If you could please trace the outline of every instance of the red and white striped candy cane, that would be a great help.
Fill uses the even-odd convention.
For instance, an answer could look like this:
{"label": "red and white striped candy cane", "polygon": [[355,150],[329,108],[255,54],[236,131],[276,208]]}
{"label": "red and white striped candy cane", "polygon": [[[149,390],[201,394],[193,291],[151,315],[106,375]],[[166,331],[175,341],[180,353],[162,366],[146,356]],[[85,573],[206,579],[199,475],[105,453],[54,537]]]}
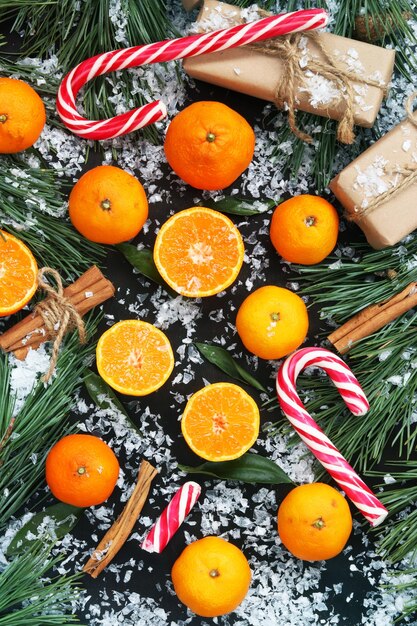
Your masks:
{"label": "red and white striped candy cane", "polygon": [[328,438],[306,410],[296,391],[296,380],[300,372],[306,367],[313,366],[322,368],[329,376],[339,391],[347,406],[354,415],[364,415],[369,409],[369,404],[359,382],[341,358],[327,350],[313,347],[298,350],[288,357],[282,365],[278,373],[276,384],[279,403],[284,413],[302,439],[320,462],[370,523],[374,527],[383,522],[389,511],[385,508]]}
{"label": "red and white striped candy cane", "polygon": [[328,21],[328,14],[323,9],[308,9],[264,18],[257,21],[212,32],[107,52],[85,60],[73,69],[62,81],[57,96],[57,110],[64,124],[74,133],[85,138],[98,140],[109,139],[121,136],[163,119],[167,114],[165,104],[158,100],[109,119],[100,121],[87,120],[77,112],[75,100],[80,89],[93,78],[111,72],[153,63],[171,61],[241,46],[258,41],[295,32],[312,30],[325,26]]}
{"label": "red and white striped candy cane", "polygon": [[166,507],[145,538],[141,546],[145,551],[161,553],[171,538],[179,528],[199,498],[201,491],[201,486],[191,480],[183,484]]}

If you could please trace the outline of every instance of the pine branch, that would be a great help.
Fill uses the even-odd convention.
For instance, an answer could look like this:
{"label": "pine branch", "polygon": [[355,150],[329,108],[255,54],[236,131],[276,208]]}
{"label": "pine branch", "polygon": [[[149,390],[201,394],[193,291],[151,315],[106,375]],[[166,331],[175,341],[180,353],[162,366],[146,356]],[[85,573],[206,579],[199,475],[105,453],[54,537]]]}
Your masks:
{"label": "pine branch", "polygon": [[[99,53],[131,45],[137,45],[165,39],[173,34],[173,29],[167,18],[166,0],[122,0],[119,8],[109,0],[84,0],[81,12],[76,0],[44,0],[38,4],[30,0],[0,0],[0,15],[10,16],[10,11],[14,10],[15,19],[12,30],[25,33],[19,55],[24,56],[37,56],[45,58],[53,48],[65,73],[85,59]],[[144,93],[135,89],[135,72],[124,71],[95,79],[84,89],[83,104],[88,119],[103,119],[114,116],[119,105],[113,101],[115,92],[120,93],[125,109],[145,104],[147,99]],[[144,129],[141,134],[154,143],[159,139],[157,128],[153,125]],[[135,94],[135,103],[132,102],[132,94]]]}
{"label": "pine branch", "polygon": [[80,578],[80,574],[50,578],[49,571],[65,557],[52,558],[51,553],[51,546],[45,545],[41,542],[35,542],[33,546],[29,547],[25,552],[12,560],[0,574],[0,626],[40,626],[45,626],[63,624],[73,624],[78,622],[77,618],[68,612],[71,608],[71,601],[78,592],[77,582]]}
{"label": "pine branch", "polygon": [[326,259],[323,263],[313,266],[292,266],[300,275],[299,279],[303,295],[310,296],[316,305],[321,305],[321,317],[331,319],[340,325],[356,313],[371,304],[387,299],[417,278],[417,270],[415,266],[415,258],[417,258],[417,237],[408,237],[406,248],[403,244],[381,250],[373,251],[366,242],[356,243],[341,249]]}
{"label": "pine branch", "polygon": [[0,172],[0,228],[4,228],[24,241],[30,247],[40,264],[59,268],[65,278],[75,277],[94,263],[98,263],[105,255],[105,248],[81,237],[62,215],[65,210],[66,193],[64,193],[63,184],[56,171],[47,167],[32,167],[19,157],[2,156]]}
{"label": "pine branch", "polygon": [[[46,387],[39,381],[16,416],[13,426],[13,436],[9,436],[0,454],[0,528],[4,526],[9,518],[24,504],[43,479],[45,458],[53,443],[73,428],[69,425],[68,416],[75,392],[82,385],[82,373],[94,349],[94,345],[80,346],[77,335],[73,332],[59,356],[56,375]],[[0,436],[3,437],[8,425],[10,416],[10,405],[13,401],[8,385],[9,369],[5,355],[0,360],[0,387],[6,395],[1,401],[8,412],[7,417],[2,420]],[[98,322],[98,318],[91,318],[87,323],[88,336],[93,336]]]}

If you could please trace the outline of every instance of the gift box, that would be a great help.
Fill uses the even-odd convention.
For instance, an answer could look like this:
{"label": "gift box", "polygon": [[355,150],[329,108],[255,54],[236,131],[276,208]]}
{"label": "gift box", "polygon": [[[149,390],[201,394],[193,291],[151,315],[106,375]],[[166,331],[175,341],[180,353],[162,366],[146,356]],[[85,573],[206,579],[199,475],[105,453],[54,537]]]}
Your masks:
{"label": "gift box", "polygon": [[363,231],[370,245],[376,249],[381,249],[395,244],[417,228],[416,194],[417,190],[417,115],[410,112],[409,117],[395,127],[375,143],[351,163],[334,178],[329,185],[331,190],[345,208],[347,218],[357,223]]}
{"label": "gift box", "polygon": [[[329,80],[329,63],[334,65],[331,71],[349,76],[349,89],[353,91],[350,107],[354,123],[368,128],[373,125],[393,72],[395,51],[320,31],[302,35],[297,43],[297,69],[302,69],[302,80],[295,80],[295,108],[338,120],[343,119],[347,106],[347,89],[341,80]],[[276,102],[276,91],[278,82],[285,82],[289,58],[283,59],[282,54],[244,47],[191,58],[184,60],[184,69],[191,77],[266,100]],[[237,24],[243,21],[256,19],[255,8],[247,10],[215,0],[205,0],[197,19],[198,31],[211,31]],[[325,68],[320,75],[320,66]]]}
{"label": "gift box", "polygon": [[201,0],[182,0],[182,3],[185,10],[190,11],[196,7],[200,4]]}

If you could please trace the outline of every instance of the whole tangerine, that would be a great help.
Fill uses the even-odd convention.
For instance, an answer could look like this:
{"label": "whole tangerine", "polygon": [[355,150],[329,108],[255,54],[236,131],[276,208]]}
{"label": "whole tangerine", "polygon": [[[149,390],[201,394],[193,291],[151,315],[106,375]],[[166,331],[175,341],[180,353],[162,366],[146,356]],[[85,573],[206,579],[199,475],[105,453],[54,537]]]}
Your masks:
{"label": "whole tangerine", "polygon": [[219,537],[209,536],[194,542],[187,546],[175,562],[171,572],[174,589],[180,601],[196,614],[205,617],[215,617],[227,614],[235,610],[246,596],[251,582],[251,571],[246,557],[238,547]]}
{"label": "whole tangerine", "polygon": [[72,434],[62,438],[52,447],[47,456],[46,463],[46,481],[51,491],[56,498],[68,504],[79,507],[87,507],[99,504],[107,500],[113,491],[117,481],[119,472],[119,463],[112,449],[100,438],[89,434]]}
{"label": "whole tangerine", "polygon": [[284,260],[303,265],[311,265],[319,263],[327,257],[336,245],[338,236],[339,218],[336,209],[325,199],[317,196],[305,194],[293,197],[277,206],[273,214],[270,227],[270,238],[274,247]]}
{"label": "whole tangerine", "polygon": [[278,510],[278,533],[283,544],[293,555],[302,560],[315,561],[333,558],[343,550],[352,531],[352,517],[347,501],[339,491],[324,483],[313,483],[298,486],[285,497]]}
{"label": "whole tangerine", "polygon": [[174,117],[168,128],[164,145],[165,154],[169,164],[177,175],[190,185],[198,189],[213,190],[223,189],[232,184],[249,165],[253,157],[255,144],[255,135],[253,129],[243,117],[231,108],[219,102],[201,101],[192,104],[184,109]]}
{"label": "whole tangerine", "polygon": [[0,154],[10,154],[20,152],[32,146],[38,140],[46,121],[45,107],[40,97],[32,87],[23,81],[2,76],[0,80]]}
{"label": "whole tangerine", "polygon": [[108,165],[102,165],[87,171],[74,186],[69,197],[69,216],[74,227],[85,237],[91,241],[106,244],[118,244],[133,238],[140,232],[148,216],[148,203],[144,189],[140,182],[132,175],[120,168]]}
{"label": "whole tangerine", "polygon": [[236,327],[240,338],[247,350],[259,357],[268,360],[281,358],[287,355],[299,347],[306,337],[309,323],[306,305],[298,295],[285,288],[269,285],[257,289],[248,296],[239,307],[236,319]]}

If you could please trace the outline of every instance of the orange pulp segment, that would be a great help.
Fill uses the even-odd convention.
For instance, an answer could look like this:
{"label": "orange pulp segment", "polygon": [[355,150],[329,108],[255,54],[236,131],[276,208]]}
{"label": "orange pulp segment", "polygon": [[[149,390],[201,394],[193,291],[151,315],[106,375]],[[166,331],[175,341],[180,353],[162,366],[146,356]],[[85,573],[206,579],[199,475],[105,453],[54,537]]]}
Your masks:
{"label": "orange pulp segment", "polygon": [[188,401],[182,417],[181,426],[183,435],[191,449],[198,455],[206,460],[218,462],[236,459],[246,452],[254,443],[258,437],[260,420],[259,409],[253,398],[237,385],[229,383],[216,383],[207,386],[192,395]]}
{"label": "orange pulp segment", "polygon": [[36,261],[30,249],[19,239],[7,232],[0,230],[0,317],[7,316],[20,310],[27,304],[34,294],[37,288],[37,275],[38,269]]}
{"label": "orange pulp segment", "polygon": [[216,294],[227,288],[237,277],[243,263],[244,249],[242,238],[237,228],[229,218],[217,211],[203,207],[193,207],[175,214],[163,224],[157,236],[154,249],[154,261],[159,272],[166,282],[179,294],[190,297],[203,297]]}
{"label": "orange pulp segment", "polygon": [[96,351],[97,367],[100,376],[114,389],[124,394],[136,396],[143,396],[154,392],[164,384],[171,374],[174,364],[174,357],[170,342],[166,335],[160,330],[151,324],[140,320],[124,320],[115,324],[102,334],[98,342]]}

